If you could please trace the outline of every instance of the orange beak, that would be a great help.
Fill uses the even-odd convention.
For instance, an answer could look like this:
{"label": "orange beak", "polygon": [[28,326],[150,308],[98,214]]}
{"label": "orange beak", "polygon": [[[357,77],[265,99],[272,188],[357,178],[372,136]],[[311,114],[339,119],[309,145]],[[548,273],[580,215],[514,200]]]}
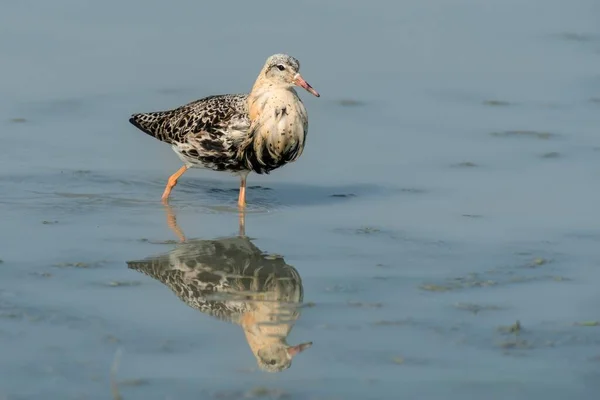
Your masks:
{"label": "orange beak", "polygon": [[320,94],[309,84],[305,81],[299,73],[297,73],[294,78],[293,81],[296,85],[301,87],[308,91],[310,93],[317,97],[320,97]]}
{"label": "orange beak", "polygon": [[287,350],[288,354],[292,357],[309,348],[312,346],[312,342],[306,342],[308,343],[304,343],[294,346],[290,346]]}

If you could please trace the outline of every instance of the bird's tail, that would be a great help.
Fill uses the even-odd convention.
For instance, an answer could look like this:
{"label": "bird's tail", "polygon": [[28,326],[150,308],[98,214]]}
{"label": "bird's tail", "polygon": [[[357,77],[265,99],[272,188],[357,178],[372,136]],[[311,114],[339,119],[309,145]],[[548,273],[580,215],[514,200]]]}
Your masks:
{"label": "bird's tail", "polygon": [[169,112],[151,112],[149,113],[142,113],[134,114],[130,117],[129,122],[143,132],[160,140],[163,140],[161,133],[163,123]]}

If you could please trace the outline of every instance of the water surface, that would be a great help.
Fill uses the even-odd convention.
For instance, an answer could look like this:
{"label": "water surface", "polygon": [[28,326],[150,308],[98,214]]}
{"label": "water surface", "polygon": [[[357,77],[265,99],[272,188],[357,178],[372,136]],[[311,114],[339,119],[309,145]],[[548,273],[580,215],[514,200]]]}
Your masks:
{"label": "water surface", "polygon": [[[194,398],[385,399],[402,398],[533,399],[593,398],[598,392],[600,353],[598,296],[600,175],[599,100],[600,9],[595,1],[375,1],[224,2],[211,4],[189,0],[116,2],[7,0],[0,15],[0,47],[3,63],[0,79],[0,260],[0,398],[15,399],[181,399]],[[239,237],[236,177],[197,170],[186,173],[174,191],[170,209],[158,202],[167,177],[181,165],[170,149],[127,124],[130,113],[170,108],[209,94],[247,91],[268,54],[283,51],[301,59],[303,76],[323,95],[318,99],[301,92],[310,116],[309,140],[301,160],[267,176],[250,176],[244,239]],[[311,342],[282,372],[265,372],[246,336],[253,319],[272,318],[275,332],[266,339],[294,345]],[[244,283],[213,299],[204,291],[217,277]],[[222,319],[195,305],[218,301],[236,312]],[[158,266],[154,277],[131,267],[136,260]],[[186,248],[172,228],[173,217],[192,248]],[[173,271],[163,261],[183,252],[183,259]],[[188,305],[173,287],[187,290]],[[254,280],[254,270],[268,272]]]}

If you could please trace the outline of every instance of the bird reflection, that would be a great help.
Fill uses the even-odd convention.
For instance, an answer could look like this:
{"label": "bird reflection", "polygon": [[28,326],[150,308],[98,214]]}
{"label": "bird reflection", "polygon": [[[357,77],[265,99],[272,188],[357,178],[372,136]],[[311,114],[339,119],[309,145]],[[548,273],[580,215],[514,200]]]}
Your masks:
{"label": "bird reflection", "polygon": [[245,215],[240,213],[240,235],[210,240],[186,240],[176,221],[175,215],[170,207],[166,206],[168,225],[182,241],[176,248],[165,254],[136,261],[127,261],[128,267],[160,281],[167,286],[186,304],[205,314],[240,325],[250,348],[260,368],[270,372],[279,372],[290,367],[294,356],[311,346],[312,341],[291,346],[287,344],[286,339],[300,315],[300,308],[303,298],[303,288],[301,278],[297,270],[286,263],[282,256],[264,253],[245,236]]}

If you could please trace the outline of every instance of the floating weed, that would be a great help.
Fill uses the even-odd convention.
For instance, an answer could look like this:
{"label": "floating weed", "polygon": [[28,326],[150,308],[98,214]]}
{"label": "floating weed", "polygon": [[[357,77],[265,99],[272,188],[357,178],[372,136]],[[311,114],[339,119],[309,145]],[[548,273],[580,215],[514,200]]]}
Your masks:
{"label": "floating weed", "polygon": [[489,106],[504,107],[513,105],[514,104],[507,101],[497,100],[486,100],[482,102],[484,103],[482,104]]}
{"label": "floating weed", "polygon": [[560,158],[561,156],[562,155],[558,152],[548,152],[541,155],[541,158],[547,159],[551,159]]}
{"label": "floating weed", "polygon": [[372,227],[364,227],[357,229],[355,232],[358,234],[372,234],[381,232],[382,231],[378,228]]}
{"label": "floating weed", "polygon": [[11,118],[9,121],[9,122],[14,123],[23,123],[27,122],[27,119],[21,117],[17,117],[15,118]]}
{"label": "floating weed", "polygon": [[111,287],[131,287],[140,286],[142,282],[138,281],[111,281],[106,284],[106,286]]}
{"label": "floating weed", "polygon": [[420,285],[419,288],[423,290],[437,292],[444,292],[448,291],[453,290],[453,287],[447,285],[425,284],[424,285]]}
{"label": "floating weed", "polygon": [[31,275],[32,275],[45,278],[49,278],[53,276],[51,273],[47,272],[44,272],[36,271],[31,273]]}
{"label": "floating weed", "polygon": [[497,132],[492,132],[490,135],[498,137],[526,137],[540,139],[545,140],[557,137],[559,135],[552,133],[548,132],[544,132],[529,130],[511,130],[507,131]]}
{"label": "floating weed", "polygon": [[470,274],[465,277],[461,277],[448,280],[445,284],[424,284],[419,286],[420,289],[428,291],[443,292],[462,289],[466,288],[479,287],[484,287],[495,286],[499,283],[493,280],[485,279],[479,279],[478,274]]}
{"label": "floating weed", "polygon": [[600,326],[600,321],[584,321],[580,322],[576,322],[575,324],[576,326],[591,327],[595,327]]}
{"label": "floating weed", "polygon": [[484,311],[497,311],[505,309],[499,306],[491,305],[480,305],[473,303],[455,303],[455,308],[473,313],[473,314],[477,314]]}
{"label": "floating weed", "polygon": [[91,268],[91,264],[90,263],[82,262],[77,262],[73,263],[69,262],[66,262],[62,263],[58,263],[54,265],[55,267],[64,268],[74,267],[75,268]]}
{"label": "floating weed", "polygon": [[453,167],[464,168],[473,168],[478,166],[476,163],[468,161],[464,161],[466,162],[461,162],[453,165]]}
{"label": "floating weed", "polygon": [[426,190],[418,188],[402,188],[401,187],[400,192],[404,193],[417,194],[421,194],[426,193]]}
{"label": "floating weed", "polygon": [[462,214],[463,217],[475,219],[480,218],[484,217],[483,216],[478,214]]}
{"label": "floating weed", "polygon": [[87,262],[66,262],[54,264],[54,267],[61,268],[82,268],[80,269],[96,268],[100,267],[105,264],[109,262],[108,261],[102,260],[103,261]]}
{"label": "floating weed", "polygon": [[348,306],[358,308],[379,308],[383,307],[383,304],[381,303],[372,303],[354,302],[347,302]]}
{"label": "floating weed", "polygon": [[[248,189],[253,190],[258,190],[269,191],[273,190],[272,188],[260,186],[261,185],[255,185],[251,186],[248,186]],[[237,191],[237,189],[235,189],[233,190]]]}
{"label": "floating weed", "polygon": [[139,242],[153,244],[161,244],[159,245],[168,244],[175,244],[179,243],[178,241],[169,239],[170,240],[161,240],[163,241],[152,240],[145,238],[142,238],[138,239]]}
{"label": "floating weed", "polygon": [[527,265],[527,267],[532,268],[536,268],[547,264],[551,262],[550,260],[543,258],[535,258],[532,262]]}
{"label": "floating weed", "polygon": [[356,194],[350,193],[346,194],[334,194],[330,195],[330,197],[337,198],[351,198],[356,197]]}
{"label": "floating weed", "polygon": [[507,326],[500,326],[496,329],[501,333],[518,334],[522,332],[522,328],[521,324],[519,320],[517,320],[514,324]]}
{"label": "floating weed", "polygon": [[47,225],[51,225],[56,224],[59,222],[56,220],[46,220],[42,221],[42,224]]}
{"label": "floating weed", "polygon": [[498,346],[503,349],[529,349],[533,347],[533,345],[527,341],[522,339],[517,339],[505,341],[498,343]]}
{"label": "floating weed", "polygon": [[395,364],[399,365],[404,364],[405,361],[404,358],[403,358],[399,356],[396,356],[392,358],[392,362]]}

